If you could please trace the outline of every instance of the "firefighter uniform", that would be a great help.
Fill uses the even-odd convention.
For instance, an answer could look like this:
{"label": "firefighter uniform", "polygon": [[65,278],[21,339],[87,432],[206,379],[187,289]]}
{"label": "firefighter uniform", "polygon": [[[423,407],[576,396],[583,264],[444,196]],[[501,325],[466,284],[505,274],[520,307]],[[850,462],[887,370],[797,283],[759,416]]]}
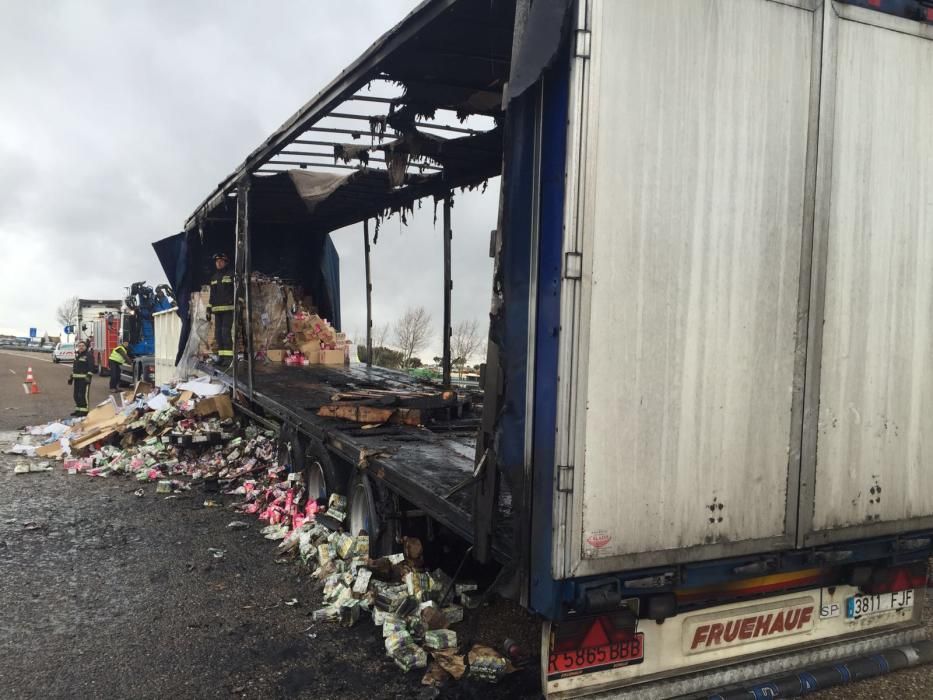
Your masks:
{"label": "firefighter uniform", "polygon": [[230,272],[225,268],[218,269],[211,278],[209,300],[207,309],[209,315],[213,315],[215,322],[215,339],[217,347],[217,353],[222,361],[233,361],[233,341],[232,336],[234,301],[234,291],[233,278]]}
{"label": "firefighter uniform", "polygon": [[92,360],[89,352],[85,350],[75,354],[72,372],[68,380],[68,384],[73,386],[73,395],[76,406],[73,415],[82,416],[87,415],[88,411],[89,390],[93,368]]}
{"label": "firefighter uniform", "polygon": [[115,347],[109,356],[108,360],[110,372],[110,380],[109,387],[111,392],[118,391],[121,375],[122,364],[129,364],[129,351],[125,345],[122,343]]}

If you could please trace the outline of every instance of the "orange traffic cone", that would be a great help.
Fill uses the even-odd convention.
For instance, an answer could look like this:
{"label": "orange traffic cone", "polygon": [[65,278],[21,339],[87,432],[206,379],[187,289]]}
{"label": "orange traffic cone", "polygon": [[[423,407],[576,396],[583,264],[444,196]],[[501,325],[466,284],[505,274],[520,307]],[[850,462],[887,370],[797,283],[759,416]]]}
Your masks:
{"label": "orange traffic cone", "polygon": [[29,394],[39,394],[39,387],[34,378],[32,368],[28,367],[25,379],[23,385],[24,393]]}

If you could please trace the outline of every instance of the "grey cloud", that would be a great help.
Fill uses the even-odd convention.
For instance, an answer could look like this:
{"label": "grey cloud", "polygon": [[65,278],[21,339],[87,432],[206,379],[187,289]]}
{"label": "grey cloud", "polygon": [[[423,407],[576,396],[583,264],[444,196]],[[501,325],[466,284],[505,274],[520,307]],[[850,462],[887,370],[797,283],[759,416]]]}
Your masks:
{"label": "grey cloud", "polygon": [[[196,205],[273,130],[418,3],[414,1],[285,2],[162,2],[92,3],[72,1],[29,3],[0,1],[0,193],[0,244],[25,251],[4,261],[0,284],[0,326],[43,325],[54,331],[54,308],[67,295],[116,297],[135,279],[163,280],[149,243],[177,231]],[[440,347],[441,238],[433,223],[433,201],[425,201],[400,235],[397,221],[385,221],[374,254],[376,321],[392,321],[408,303],[423,303],[433,313],[438,329],[435,345]],[[454,216],[454,316],[486,319],[489,291],[488,231],[495,225],[497,183],[486,196],[458,193]],[[364,328],[361,232],[358,227],[334,234],[341,255],[345,329],[351,333]],[[38,277],[42,279],[42,294],[22,294]]]}

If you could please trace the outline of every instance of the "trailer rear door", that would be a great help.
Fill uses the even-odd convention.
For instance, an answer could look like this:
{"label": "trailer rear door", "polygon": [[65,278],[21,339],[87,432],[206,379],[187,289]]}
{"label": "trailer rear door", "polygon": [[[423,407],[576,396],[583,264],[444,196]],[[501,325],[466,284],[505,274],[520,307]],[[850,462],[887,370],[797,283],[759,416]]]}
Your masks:
{"label": "trailer rear door", "polygon": [[821,15],[809,0],[710,0],[706,2],[593,0],[583,3],[573,70],[567,212],[563,283],[553,573],[558,578],[795,546],[796,533],[802,376],[808,282],[808,251],[813,209],[808,183],[814,181]]}
{"label": "trailer rear door", "polygon": [[820,417],[807,435],[804,451],[801,515],[801,539],[805,545],[933,527],[933,269],[933,26],[838,3],[826,36],[820,156],[819,218],[814,261],[814,309],[823,308],[810,352],[814,364],[807,382],[807,412]]}

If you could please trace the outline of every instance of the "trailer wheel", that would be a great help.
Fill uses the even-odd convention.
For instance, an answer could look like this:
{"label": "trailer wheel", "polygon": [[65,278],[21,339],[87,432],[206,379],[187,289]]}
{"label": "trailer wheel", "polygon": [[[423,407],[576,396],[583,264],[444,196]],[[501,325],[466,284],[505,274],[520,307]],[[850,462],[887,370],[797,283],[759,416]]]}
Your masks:
{"label": "trailer wheel", "polygon": [[359,472],[351,480],[348,496],[349,502],[347,520],[350,533],[355,536],[364,531],[369,535],[370,557],[375,558],[391,553],[396,539],[396,521],[392,516],[394,511],[392,495],[380,485],[376,483],[365,473]]}
{"label": "trailer wheel", "polygon": [[349,466],[334,457],[318,439],[312,437],[304,454],[304,469],[303,474],[309,498],[320,499],[326,499],[333,493],[347,495],[346,488],[350,470]]}

